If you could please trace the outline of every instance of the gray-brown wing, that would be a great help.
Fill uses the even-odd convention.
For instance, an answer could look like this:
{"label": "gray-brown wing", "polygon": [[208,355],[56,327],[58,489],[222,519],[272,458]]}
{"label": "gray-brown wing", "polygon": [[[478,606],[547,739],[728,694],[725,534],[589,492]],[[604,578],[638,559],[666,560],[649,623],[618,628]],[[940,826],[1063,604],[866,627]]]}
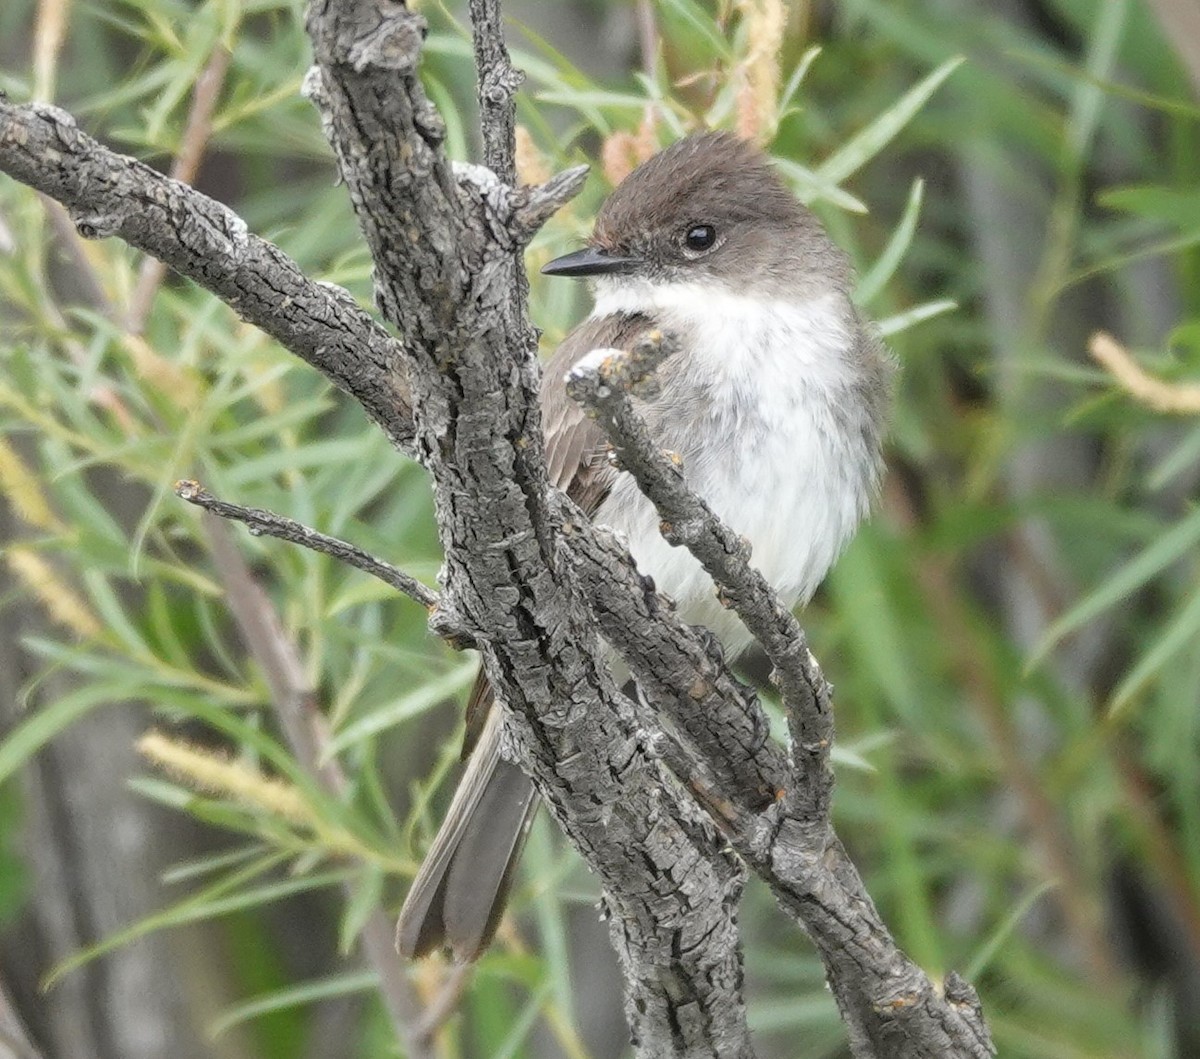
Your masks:
{"label": "gray-brown wing", "polygon": [[542,386],[541,401],[549,477],[553,484],[566,492],[588,514],[594,513],[607,495],[617,475],[606,457],[606,439],[602,431],[566,393],[565,376],[579,359],[595,349],[604,348],[629,349],[653,323],[642,314],[620,314],[584,321],[568,334],[545,367]]}

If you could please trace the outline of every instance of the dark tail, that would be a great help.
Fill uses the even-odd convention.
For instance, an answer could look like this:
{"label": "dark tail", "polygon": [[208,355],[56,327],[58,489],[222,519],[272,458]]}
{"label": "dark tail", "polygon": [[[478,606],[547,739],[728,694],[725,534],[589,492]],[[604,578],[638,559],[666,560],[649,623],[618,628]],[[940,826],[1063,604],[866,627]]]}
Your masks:
{"label": "dark tail", "polygon": [[445,818],[405,900],[397,925],[397,949],[408,958],[418,958],[440,948],[449,948],[459,961],[473,961],[488,947],[499,924],[519,857],[538,802],[528,778],[514,765],[504,760],[499,753],[500,710],[492,708],[468,762]]}

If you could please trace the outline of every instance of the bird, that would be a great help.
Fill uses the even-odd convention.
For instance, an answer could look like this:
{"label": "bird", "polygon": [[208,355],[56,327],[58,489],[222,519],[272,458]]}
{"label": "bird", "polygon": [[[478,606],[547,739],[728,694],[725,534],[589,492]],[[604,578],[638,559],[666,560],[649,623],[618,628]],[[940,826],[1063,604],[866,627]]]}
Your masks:
{"label": "bird", "polygon": [[[590,314],[565,337],[544,368],[540,397],[549,478],[594,520],[622,535],[641,572],[674,601],[684,621],[705,627],[721,641],[727,659],[735,659],[752,641],[738,617],[719,602],[713,581],[691,554],[663,539],[658,514],[629,474],[613,465],[603,431],[567,393],[566,375],[595,349],[628,349],[653,330],[674,334],[679,347],[658,369],[657,395],[637,403],[657,444],[681,457],[684,480],[751,547],[751,560],[788,606],[806,603],[870,509],[880,481],[894,361],[874,329],[852,301],[853,275],[848,258],[831,240],[815,215],[797,200],[761,148],[726,131],[689,134],[635,168],[601,205],[587,245],[544,266],[546,275],[587,279],[595,300]],[[478,959],[496,933],[537,799],[525,773],[501,755],[501,711],[481,670],[468,702],[464,776],[402,907],[396,947],[411,959],[445,948],[457,962]]]}

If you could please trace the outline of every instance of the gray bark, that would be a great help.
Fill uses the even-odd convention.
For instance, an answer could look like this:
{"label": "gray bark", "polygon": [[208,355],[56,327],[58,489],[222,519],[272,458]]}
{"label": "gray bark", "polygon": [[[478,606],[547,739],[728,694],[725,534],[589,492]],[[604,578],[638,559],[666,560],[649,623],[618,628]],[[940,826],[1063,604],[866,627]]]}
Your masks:
{"label": "gray bark", "polygon": [[[342,295],[309,282],[274,248],[247,234],[230,211],[88,141],[61,110],[0,102],[0,167],[65,202],[86,235],[119,234],[199,280],[359,400],[399,446],[414,452],[432,478],[445,564],[431,627],[444,637],[475,644],[506,715],[506,747],[532,778],[564,831],[602,882],[611,936],[626,977],[626,1014],[639,1056],[752,1057],[742,989],[743,967],[736,913],[748,866],[771,886],[782,908],[815,940],[858,1057],[988,1056],[994,1052],[973,989],[953,975],[940,993],[888,933],[830,824],[832,713],[830,692],[796,622],[749,564],[744,548],[686,488],[677,470],[650,442],[628,399],[670,346],[652,344],[611,362],[612,375],[577,375],[575,393],[600,415],[624,465],[659,508],[673,540],[694,551],[771,658],[790,718],[789,752],[772,742],[757,697],[730,674],[715,643],[681,622],[634,568],[627,552],[548,485],[543,453],[535,336],[527,318],[522,249],[541,223],[579,188],[583,173],[573,170],[536,189],[514,187],[512,97],[521,79],[508,63],[496,0],[472,0],[486,168],[453,169],[442,151],[443,125],[416,76],[425,22],[396,0],[314,0],[307,20],[316,60],[306,87],[322,118],[375,263],[376,302],[404,339],[394,342]],[[602,633],[640,681],[641,699],[631,702],[613,683],[597,633]]]}

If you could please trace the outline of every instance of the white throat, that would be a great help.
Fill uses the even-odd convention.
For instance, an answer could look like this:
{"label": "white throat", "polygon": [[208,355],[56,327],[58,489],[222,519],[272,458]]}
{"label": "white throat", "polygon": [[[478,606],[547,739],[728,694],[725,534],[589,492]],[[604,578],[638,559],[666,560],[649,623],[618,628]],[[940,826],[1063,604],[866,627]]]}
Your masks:
{"label": "white throat", "polygon": [[[745,356],[766,359],[761,365],[770,375],[776,368],[788,374],[798,370],[834,377],[843,375],[849,365],[844,354],[853,340],[852,318],[845,295],[834,290],[808,299],[779,299],[735,291],[715,283],[657,283],[625,277],[607,277],[596,280],[593,317],[637,313],[649,314],[662,328],[697,336],[696,353],[711,353],[716,359],[715,368],[737,369]],[[809,384],[819,381],[810,377]]]}

